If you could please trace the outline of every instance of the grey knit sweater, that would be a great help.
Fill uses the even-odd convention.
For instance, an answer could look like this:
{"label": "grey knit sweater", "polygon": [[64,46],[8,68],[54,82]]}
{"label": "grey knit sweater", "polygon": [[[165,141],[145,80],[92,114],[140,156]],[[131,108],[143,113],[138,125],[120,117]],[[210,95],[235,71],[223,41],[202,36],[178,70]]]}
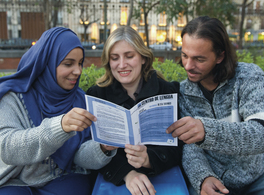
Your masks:
{"label": "grey knit sweater", "polygon": [[239,63],[237,68],[235,77],[227,81],[220,84],[215,91],[212,104],[206,99],[197,84],[186,80],[181,83],[181,94],[179,99],[181,111],[181,116],[191,116],[202,121],[205,131],[205,140],[200,144],[185,144],[183,154],[183,165],[192,185],[199,195],[201,185],[205,178],[211,176],[218,178],[227,187],[236,188],[240,188],[254,181],[264,173],[264,160],[263,156],[264,148],[264,126],[262,125],[264,120],[264,73],[256,64]]}
{"label": "grey knit sweater", "polygon": [[[19,186],[43,186],[49,181],[54,179],[61,174],[61,170],[57,167],[49,156],[62,146],[64,142],[76,134],[76,132],[66,133],[63,130],[61,126],[61,119],[63,115],[43,120],[39,127],[34,127],[31,120],[29,120],[27,112],[21,99],[21,94],[16,94],[12,92],[8,92],[0,101],[0,145],[1,149],[0,168],[0,186],[14,185]],[[113,151],[110,157],[107,156],[101,151],[99,143],[94,142],[90,140],[82,144],[80,148],[76,153],[74,161],[76,165],[73,171],[79,173],[86,174],[90,173],[89,169],[97,169],[101,168],[109,162],[116,151]]]}

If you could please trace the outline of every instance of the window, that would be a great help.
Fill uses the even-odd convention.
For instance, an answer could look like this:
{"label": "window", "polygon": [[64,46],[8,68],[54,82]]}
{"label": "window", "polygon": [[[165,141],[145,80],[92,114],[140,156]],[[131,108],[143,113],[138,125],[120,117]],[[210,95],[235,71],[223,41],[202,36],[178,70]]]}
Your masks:
{"label": "window", "polygon": [[247,14],[253,14],[253,10],[254,12],[253,7],[253,3],[252,3],[248,6],[247,10]]}
{"label": "window", "polygon": [[165,12],[161,13],[160,12],[159,19],[159,26],[166,26],[167,25],[166,22],[166,16]]}
{"label": "window", "polygon": [[127,7],[121,7],[121,12],[120,21],[120,25],[126,25],[127,23],[127,9],[128,11]]}
{"label": "window", "polygon": [[264,19],[261,18],[261,20],[260,29],[264,29]]}
{"label": "window", "polygon": [[184,20],[183,13],[179,13],[178,21],[178,25],[177,23],[178,27],[182,27],[185,26]]}
{"label": "window", "polygon": [[[103,25],[105,24],[105,20],[104,22],[105,18],[104,19],[105,16],[104,9],[103,5],[101,11],[101,17],[102,15],[100,22],[101,20],[100,24]],[[109,21],[107,16],[107,25],[109,25]]]}
{"label": "window", "polygon": [[143,9],[141,9],[140,23],[140,25],[145,25],[144,16]]}
{"label": "window", "polygon": [[251,29],[252,27],[252,20],[250,19],[248,19],[246,23],[246,29]]}
{"label": "window", "polygon": [[256,13],[260,13],[260,1],[257,1],[256,4]]}

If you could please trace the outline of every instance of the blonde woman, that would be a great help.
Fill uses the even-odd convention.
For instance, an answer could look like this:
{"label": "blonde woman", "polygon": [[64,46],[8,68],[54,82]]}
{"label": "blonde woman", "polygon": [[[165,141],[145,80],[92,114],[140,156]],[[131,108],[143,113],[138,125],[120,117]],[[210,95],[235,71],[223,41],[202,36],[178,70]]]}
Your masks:
{"label": "blonde woman", "polygon": [[[102,55],[102,64],[107,72],[97,81],[97,85],[90,88],[86,93],[112,102],[120,105],[128,109],[132,108],[135,104],[144,99],[155,95],[173,93],[179,92],[179,86],[178,82],[172,83],[165,81],[163,76],[159,72],[155,71],[152,65],[154,56],[151,51],[145,46],[143,41],[139,34],[131,27],[125,26],[117,29],[111,33],[105,44]],[[131,145],[127,144],[125,148],[119,148],[116,155],[110,162],[110,163],[100,170],[105,180],[111,182],[116,185],[121,185],[125,183],[128,190],[133,194],[156,194],[155,186],[153,186],[147,176],[153,176],[181,163],[182,149],[182,141],[178,147],[146,145]]]}

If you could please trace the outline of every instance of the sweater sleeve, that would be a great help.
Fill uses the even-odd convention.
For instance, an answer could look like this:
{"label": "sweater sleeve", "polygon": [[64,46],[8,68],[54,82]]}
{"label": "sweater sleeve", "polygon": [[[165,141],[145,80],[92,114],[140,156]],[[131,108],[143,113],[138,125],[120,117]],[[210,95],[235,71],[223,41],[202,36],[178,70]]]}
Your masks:
{"label": "sweater sleeve", "polygon": [[216,178],[222,182],[218,176],[214,173],[206,157],[205,152],[205,151],[194,144],[185,144],[183,148],[183,154],[182,161],[183,167],[187,176],[188,176],[190,182],[198,194],[200,194],[201,186],[203,182],[207,177],[211,177],[211,176]]}
{"label": "sweater sleeve", "polygon": [[[200,146],[204,149],[215,151],[223,154],[236,155],[250,155],[259,154],[264,152],[264,147],[260,147],[264,142],[264,128],[263,124],[258,121],[264,121],[264,89],[264,79],[263,72],[260,76],[257,72],[253,78],[253,76],[243,79],[240,83],[238,80],[234,88],[236,88],[233,93],[237,93],[232,97],[237,97],[237,102],[238,108],[232,108],[232,115],[228,118],[221,120],[211,118],[201,117],[197,116],[196,118],[201,120],[204,126],[206,134],[204,141]],[[220,112],[221,108],[214,111],[216,112]]]}
{"label": "sweater sleeve", "polygon": [[37,127],[31,127],[26,110],[15,93],[8,93],[1,99],[0,104],[0,133],[1,155],[2,160],[7,164],[12,165],[27,165],[42,161],[55,152],[59,148],[70,138],[75,135],[75,132],[71,133],[65,133],[61,126],[61,122],[62,115],[56,117],[44,119],[41,124]]}
{"label": "sweater sleeve", "polygon": [[110,162],[112,158],[116,153],[116,150],[111,151],[111,155],[109,156],[105,155],[102,151],[100,145],[100,143],[98,143],[92,140],[89,140],[84,143],[81,146],[77,152],[76,152],[74,160],[75,164],[79,165],[81,167],[88,169],[92,169],[96,170],[101,168]]}

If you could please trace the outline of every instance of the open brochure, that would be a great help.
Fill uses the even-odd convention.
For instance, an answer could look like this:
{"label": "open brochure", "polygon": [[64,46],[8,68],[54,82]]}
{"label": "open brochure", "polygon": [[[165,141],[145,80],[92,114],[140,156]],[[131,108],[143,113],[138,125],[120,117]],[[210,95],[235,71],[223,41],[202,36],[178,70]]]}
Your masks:
{"label": "open brochure", "polygon": [[100,143],[113,146],[122,147],[126,144],[139,145],[146,144],[172,146],[177,146],[178,142],[177,138],[173,138],[171,134],[167,134],[166,130],[172,123],[176,121],[178,117],[177,109],[177,93],[173,94],[167,94],[154,96],[143,100],[129,110],[123,107],[108,101],[88,95],[85,95],[86,103],[86,109],[91,113],[97,117],[97,121],[92,123],[91,128],[91,132],[93,140]]}

